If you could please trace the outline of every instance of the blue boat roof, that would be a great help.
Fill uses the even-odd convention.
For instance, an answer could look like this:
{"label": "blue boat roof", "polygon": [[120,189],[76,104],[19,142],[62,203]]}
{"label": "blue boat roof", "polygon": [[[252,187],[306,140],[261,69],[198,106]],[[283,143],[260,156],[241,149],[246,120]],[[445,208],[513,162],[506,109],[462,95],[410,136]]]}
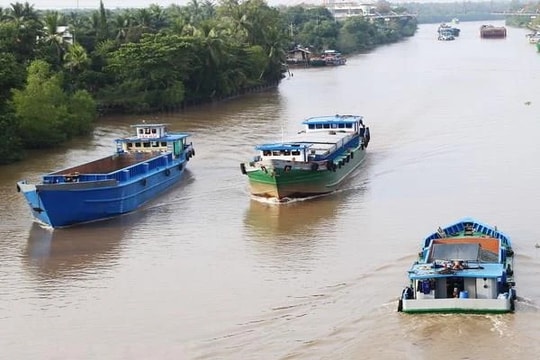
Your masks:
{"label": "blue boat roof", "polygon": [[337,115],[312,117],[303,121],[302,124],[314,124],[335,123],[355,123],[359,120],[363,119],[363,117],[358,115],[343,115],[335,114]]}
{"label": "blue boat roof", "polygon": [[487,263],[477,262],[469,264],[469,267],[461,270],[452,270],[449,272],[443,267],[433,267],[433,264],[427,263],[422,263],[414,264],[409,271],[408,275],[410,279],[427,279],[440,278],[452,276],[455,276],[467,278],[497,278],[503,276],[504,268],[503,264],[497,263]]}
{"label": "blue boat roof", "polygon": [[292,150],[301,150],[306,149],[312,146],[312,144],[308,143],[271,143],[267,144],[264,144],[258,145],[254,148],[257,150],[265,151],[266,150],[272,151],[287,150],[291,151]]}
{"label": "blue boat roof", "polygon": [[189,137],[190,135],[191,134],[183,133],[168,133],[166,136],[157,138],[140,138],[136,136],[129,137],[116,139],[115,141],[120,143],[123,142],[144,141],[173,141]]}

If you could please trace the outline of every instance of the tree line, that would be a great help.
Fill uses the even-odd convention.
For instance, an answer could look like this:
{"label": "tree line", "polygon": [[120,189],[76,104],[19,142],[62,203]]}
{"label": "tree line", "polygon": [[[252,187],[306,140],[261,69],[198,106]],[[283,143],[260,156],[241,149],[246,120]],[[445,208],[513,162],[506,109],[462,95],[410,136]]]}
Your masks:
{"label": "tree line", "polygon": [[[299,44],[312,48],[315,52],[335,47],[346,53],[358,52],[414,35],[417,26],[415,18],[399,18],[374,21],[361,16],[337,22],[328,9],[318,6],[269,7],[264,0],[220,0],[218,5],[209,0],[192,0],[187,6],[171,5],[165,8],[154,4],[146,8],[107,10],[101,0],[98,10],[39,11],[27,2],[11,4],[9,8],[0,8],[0,142],[0,163],[8,163],[20,159],[24,149],[54,147],[69,139],[89,132],[96,117],[106,112],[140,113],[181,109],[192,104],[219,100],[259,88],[277,85],[284,76],[287,51]],[[405,8],[391,8],[385,0],[376,4],[381,12],[405,12]]]}

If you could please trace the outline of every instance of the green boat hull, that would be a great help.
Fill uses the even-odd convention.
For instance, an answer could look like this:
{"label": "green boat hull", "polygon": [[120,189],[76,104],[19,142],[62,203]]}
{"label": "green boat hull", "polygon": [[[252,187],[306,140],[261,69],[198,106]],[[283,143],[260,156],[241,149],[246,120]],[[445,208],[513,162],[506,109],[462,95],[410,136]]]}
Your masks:
{"label": "green boat hull", "polygon": [[[338,190],[343,183],[359,166],[365,159],[366,151],[363,147],[359,147],[347,154],[335,159],[332,163],[322,165],[316,164],[302,163],[301,166],[297,166],[293,163],[281,166],[260,166],[260,164],[247,164],[246,173],[249,179],[250,191],[253,196],[282,199],[287,198],[298,198],[319,195],[329,193]],[[316,165],[311,167],[308,165]]]}

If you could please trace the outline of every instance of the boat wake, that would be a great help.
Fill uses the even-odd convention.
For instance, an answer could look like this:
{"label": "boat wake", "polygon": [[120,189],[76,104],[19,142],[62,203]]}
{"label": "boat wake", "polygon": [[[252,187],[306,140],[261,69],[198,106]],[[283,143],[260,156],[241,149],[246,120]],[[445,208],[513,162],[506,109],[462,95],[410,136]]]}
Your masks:
{"label": "boat wake", "polygon": [[251,199],[257,201],[261,203],[270,204],[275,204],[277,205],[282,204],[286,204],[297,203],[311,200],[322,197],[327,196],[334,193],[328,193],[330,194],[325,194],[305,197],[297,198],[290,198],[286,197],[281,199],[265,197],[251,195]]}

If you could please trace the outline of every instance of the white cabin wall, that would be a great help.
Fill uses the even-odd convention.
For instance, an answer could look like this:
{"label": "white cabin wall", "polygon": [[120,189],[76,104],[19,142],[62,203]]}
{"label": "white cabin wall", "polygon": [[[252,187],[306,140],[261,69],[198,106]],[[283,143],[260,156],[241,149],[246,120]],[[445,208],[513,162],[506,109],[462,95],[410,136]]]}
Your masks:
{"label": "white cabin wall", "polygon": [[486,279],[484,279],[480,278],[476,279],[476,284],[477,298],[486,299],[492,299],[497,297],[497,286],[496,279]]}
{"label": "white cabin wall", "polygon": [[476,279],[474,278],[464,278],[464,290],[468,292],[469,296],[469,298],[477,298],[477,294],[476,287],[477,286]]}
{"label": "white cabin wall", "polygon": [[438,298],[446,298],[447,296],[447,282],[445,278],[440,278],[436,280],[436,290],[435,297]]}

